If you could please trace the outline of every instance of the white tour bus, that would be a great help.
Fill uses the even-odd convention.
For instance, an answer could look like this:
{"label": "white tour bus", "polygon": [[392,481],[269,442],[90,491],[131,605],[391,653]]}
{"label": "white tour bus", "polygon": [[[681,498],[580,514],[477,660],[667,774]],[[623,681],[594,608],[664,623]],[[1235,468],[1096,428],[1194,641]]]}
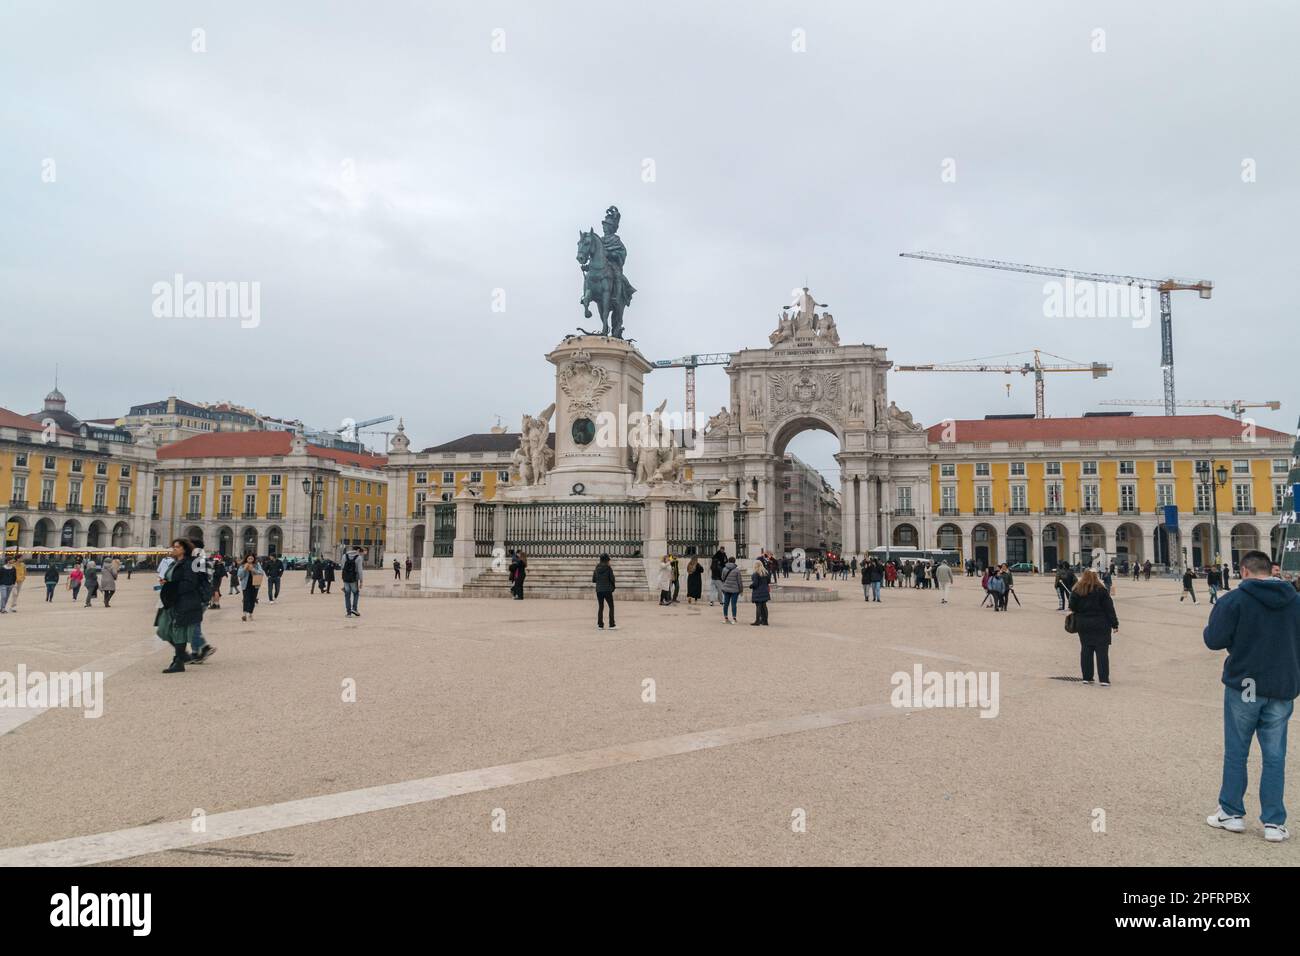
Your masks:
{"label": "white tour bus", "polygon": [[948,549],[926,549],[892,546],[881,546],[869,550],[868,554],[882,561],[891,560],[900,563],[910,560],[914,562],[918,560],[933,562],[942,561],[957,568],[962,562],[957,551]]}

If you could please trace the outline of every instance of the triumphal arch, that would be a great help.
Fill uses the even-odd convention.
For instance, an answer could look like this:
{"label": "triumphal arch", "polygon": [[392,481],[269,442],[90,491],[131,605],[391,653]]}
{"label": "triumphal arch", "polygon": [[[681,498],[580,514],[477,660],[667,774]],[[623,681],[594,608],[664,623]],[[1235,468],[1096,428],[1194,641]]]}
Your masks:
{"label": "triumphal arch", "polygon": [[841,542],[844,552],[856,554],[885,543],[890,522],[926,510],[920,495],[929,494],[927,433],[888,398],[887,371],[892,366],[883,346],[842,343],[834,317],[805,288],[782,313],[765,349],[744,349],[734,354],[726,370],[730,380],[730,405],[711,418],[700,441],[699,457],[691,461],[696,479],[736,495],[745,507],[760,509],[758,541],[749,541],[750,549],[765,548],[779,555],[784,551],[783,486],[786,447],[797,434],[810,429],[823,430],[836,436],[842,516]]}

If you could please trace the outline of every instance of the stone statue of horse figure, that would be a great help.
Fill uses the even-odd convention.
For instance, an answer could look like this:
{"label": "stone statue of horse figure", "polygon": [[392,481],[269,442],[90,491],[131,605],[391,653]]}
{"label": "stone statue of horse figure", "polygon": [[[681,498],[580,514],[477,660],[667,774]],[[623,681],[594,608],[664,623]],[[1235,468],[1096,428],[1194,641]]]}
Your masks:
{"label": "stone statue of horse figure", "polygon": [[614,263],[607,258],[604,244],[593,228],[587,232],[580,231],[576,257],[584,274],[583,293],[580,302],[584,308],[584,317],[592,318],[591,305],[595,304],[602,323],[602,330],[598,333],[579,328],[583,334],[598,334],[622,339],[624,309],[630,302],[630,287]]}

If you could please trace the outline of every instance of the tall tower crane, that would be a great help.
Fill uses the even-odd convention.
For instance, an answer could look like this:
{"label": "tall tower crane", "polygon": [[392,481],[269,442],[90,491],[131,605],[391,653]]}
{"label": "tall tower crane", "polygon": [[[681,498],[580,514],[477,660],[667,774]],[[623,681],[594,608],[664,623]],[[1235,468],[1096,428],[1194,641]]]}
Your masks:
{"label": "tall tower crane", "polygon": [[[1280,401],[1249,402],[1241,400],[1186,400],[1177,403],[1179,407],[1201,407],[1222,408],[1230,411],[1239,421],[1247,408],[1266,408],[1272,410],[1278,410],[1282,406]],[[1136,407],[1151,406],[1158,406],[1163,403],[1159,400],[1102,400],[1099,404]]]}
{"label": "tall tower crane", "polygon": [[1193,281],[1170,278],[1158,279],[1121,275],[1084,272],[1054,267],[1047,267],[927,252],[899,253],[905,257],[1006,271],[1012,271],[1040,275],[1062,277],[1115,285],[1131,285],[1157,290],[1160,297],[1163,384],[1165,415],[1174,416],[1176,412],[1170,295],[1171,291],[1196,291],[1203,300],[1211,298],[1213,282],[1206,280]]}
{"label": "tall tower crane", "polygon": [[[1106,376],[1113,368],[1110,364],[1098,362],[1081,363],[1037,349],[1032,349],[1033,360],[1016,365],[985,364],[983,360],[972,360],[967,363],[929,364],[919,365],[896,365],[893,370],[908,372],[998,372],[1009,374],[1018,372],[1023,375],[1035,374],[1035,418],[1041,419],[1045,417],[1044,372],[1090,372],[1094,379]],[[1063,364],[1043,364],[1040,357],[1044,354],[1062,360]],[[991,356],[987,358],[1006,358],[1031,353],[1021,352],[1000,356]]]}
{"label": "tall tower crane", "polygon": [[695,371],[698,366],[720,365],[725,366],[729,364],[732,358],[732,353],[709,353],[705,354],[693,354],[674,359],[657,360],[653,364],[657,368],[681,367],[685,369],[685,405],[687,427],[690,437],[686,447],[693,447],[696,402],[695,397]]}

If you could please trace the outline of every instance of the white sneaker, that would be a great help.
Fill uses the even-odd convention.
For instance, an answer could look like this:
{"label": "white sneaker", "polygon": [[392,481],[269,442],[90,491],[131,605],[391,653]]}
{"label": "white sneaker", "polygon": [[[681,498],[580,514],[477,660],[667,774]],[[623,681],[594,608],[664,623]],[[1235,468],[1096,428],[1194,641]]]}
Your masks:
{"label": "white sneaker", "polygon": [[1267,842],[1281,842],[1289,839],[1289,830],[1283,825],[1265,825],[1264,837]]}
{"label": "white sneaker", "polygon": [[[1206,821],[1208,825],[1214,828],[1221,829],[1236,833],[1244,832],[1245,824],[1242,817],[1229,815],[1218,807],[1215,814],[1209,816]],[[1266,829],[1266,839],[1268,838]]]}

